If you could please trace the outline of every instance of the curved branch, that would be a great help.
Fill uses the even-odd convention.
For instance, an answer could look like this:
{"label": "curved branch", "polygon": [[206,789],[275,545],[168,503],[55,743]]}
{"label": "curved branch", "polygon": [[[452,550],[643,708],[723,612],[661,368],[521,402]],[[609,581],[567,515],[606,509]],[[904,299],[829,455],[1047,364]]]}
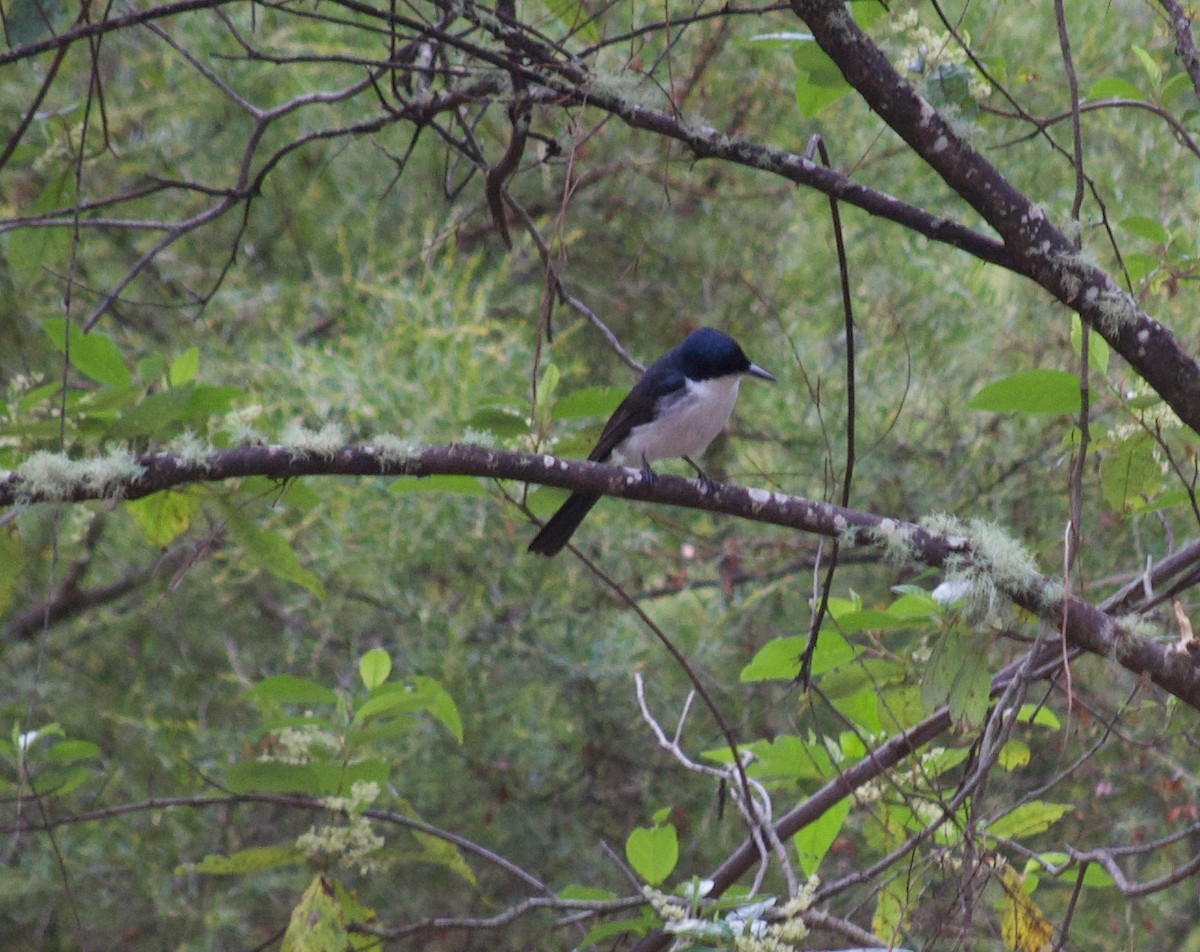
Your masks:
{"label": "curved branch", "polygon": [[1200,98],[1200,61],[1191,32],[1191,18],[1177,0],[1158,0],[1168,17],[1170,28],[1175,37],[1175,51],[1181,63],[1191,79],[1196,96]]}
{"label": "curved branch", "polygon": [[[952,561],[958,566],[971,565],[988,574],[993,566],[985,551],[966,537],[946,536],[912,523],[777,492],[718,483],[706,487],[696,480],[662,474],[649,481],[640,471],[610,465],[456,444],[399,449],[393,439],[384,446],[364,444],[318,450],[272,445],[248,445],[188,458],[168,451],[91,464],[43,454],[18,472],[0,473],[0,505],[142,497],[192,483],[216,482],[256,475],[283,480],[314,475],[418,477],[458,475],[523,482],[708,511],[839,539],[842,543],[875,547],[908,563],[940,568]],[[1064,632],[1070,645],[1115,660],[1132,672],[1148,675],[1155,684],[1200,710],[1200,668],[1166,644],[1131,632],[1128,626],[1077,596],[1064,596],[1056,583],[1033,571],[1025,576],[994,577],[995,587],[1016,604]]]}
{"label": "curved branch", "polygon": [[792,0],[792,7],[847,80],[896,133],[1001,236],[1015,270],[1037,283],[1057,300],[1079,313],[1154,389],[1189,427],[1200,434],[1200,366],[1165,327],[1148,316],[1107,274],[1078,253],[1063,232],[1050,223],[1043,210],[1019,191],[967,141],[899,74],[888,59],[860,29],[843,3],[826,0]]}

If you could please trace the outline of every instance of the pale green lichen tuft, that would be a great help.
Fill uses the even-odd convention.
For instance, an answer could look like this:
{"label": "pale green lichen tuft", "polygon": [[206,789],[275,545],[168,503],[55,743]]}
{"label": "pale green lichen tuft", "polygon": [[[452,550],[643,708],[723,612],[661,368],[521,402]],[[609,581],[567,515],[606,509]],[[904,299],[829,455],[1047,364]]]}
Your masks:
{"label": "pale green lichen tuft", "polygon": [[1109,288],[1100,292],[1096,305],[1099,316],[1098,324],[1101,331],[1109,336],[1115,335],[1122,327],[1135,323],[1138,318],[1138,309],[1132,296],[1125,292],[1115,288]]}
{"label": "pale green lichen tuft", "polygon": [[456,441],[461,444],[484,447],[491,447],[496,446],[499,441],[497,436],[493,431],[485,429],[467,428],[463,433],[460,439]]}
{"label": "pale green lichen tuft", "polygon": [[172,448],[175,454],[186,464],[207,471],[211,466],[210,457],[213,451],[211,444],[197,436],[191,429],[186,429],[175,441]]}
{"label": "pale green lichen tuft", "polygon": [[118,498],[127,484],[143,475],[144,469],[130,452],[115,448],[104,456],[81,460],[72,460],[64,454],[39,451],[27,458],[16,471],[23,484],[21,494],[24,498],[51,501],[66,499],[81,491],[104,498]]}
{"label": "pale green lichen tuft", "polygon": [[223,428],[229,435],[232,442],[239,445],[251,444],[255,445],[266,443],[266,436],[254,426],[254,421],[263,413],[263,408],[258,405],[251,405],[236,410],[226,415]]}
{"label": "pale green lichen tuft", "polygon": [[381,434],[372,441],[372,445],[377,455],[382,462],[390,464],[398,464],[406,462],[418,456],[423,446],[417,441],[405,440],[392,434]]}
{"label": "pale green lichen tuft", "polygon": [[347,439],[345,431],[341,424],[331,421],[315,431],[294,422],[286,427],[281,438],[287,452],[292,459],[305,459],[313,456],[323,459],[331,459],[346,445]]}
{"label": "pale green lichen tuft", "polygon": [[1143,615],[1130,614],[1117,617],[1113,621],[1121,641],[1152,639],[1162,635],[1162,628]]}
{"label": "pale green lichen tuft", "polygon": [[881,550],[890,563],[903,566],[910,565],[917,561],[918,552],[913,540],[913,528],[910,524],[897,522],[891,519],[884,519],[868,531],[872,543]]}
{"label": "pale green lichen tuft", "polygon": [[1113,621],[1112,653],[1118,662],[1126,663],[1134,658],[1140,651],[1145,640],[1156,639],[1164,633],[1144,619],[1133,615],[1125,615]]}
{"label": "pale green lichen tuft", "polygon": [[[964,521],[943,512],[923,519],[920,525],[928,531],[967,542],[971,550],[970,555],[955,553],[946,558],[944,584],[962,593],[960,602],[964,617],[973,622],[993,622],[1001,619],[1007,609],[1010,597],[1019,594],[1036,596],[1041,601],[1046,601],[1051,591],[1038,571],[1036,563],[1024,545],[995,524],[979,518]],[[1061,599],[1062,591],[1059,586],[1058,593]]]}

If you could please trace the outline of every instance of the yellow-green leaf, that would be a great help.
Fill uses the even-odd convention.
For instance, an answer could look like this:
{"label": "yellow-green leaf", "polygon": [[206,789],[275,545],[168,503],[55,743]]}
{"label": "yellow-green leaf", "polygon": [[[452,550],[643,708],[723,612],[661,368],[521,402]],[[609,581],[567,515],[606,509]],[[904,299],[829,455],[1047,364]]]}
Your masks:
{"label": "yellow-green leaf", "polygon": [[1063,370],[1033,369],[1014,374],[984,387],[968,402],[968,408],[996,412],[1049,413],[1077,413],[1081,402],[1078,377]]}
{"label": "yellow-green leaf", "polygon": [[849,798],[843,798],[820,817],[797,832],[793,837],[793,841],[802,871],[809,876],[815,875],[821,862],[838,835],[848,814],[851,803]]}
{"label": "yellow-green leaf", "polygon": [[281,945],[281,952],[343,952],[350,944],[350,937],[345,925],[343,907],[337,900],[333,885],[322,876],[318,875],[314,879],[293,911]]}
{"label": "yellow-green leaf", "polygon": [[678,844],[676,831],[671,824],[652,827],[638,827],[633,830],[626,842],[626,857],[634,871],[651,885],[657,885],[667,878],[675,867],[678,860]]}
{"label": "yellow-green leaf", "polygon": [[386,681],[392,669],[392,662],[387,652],[381,648],[375,648],[366,652],[360,660],[359,667],[360,676],[368,690],[372,690]]}
{"label": "yellow-green leaf", "polygon": [[289,541],[279,532],[259,526],[238,510],[230,508],[227,512],[226,524],[232,538],[240,545],[250,561],[280,578],[302,586],[323,599],[327,596],[325,590],[318,577],[301,565],[299,558]]}
{"label": "yellow-green leaf", "polygon": [[193,347],[187,350],[172,362],[168,372],[168,381],[171,386],[180,386],[191,382],[195,379],[198,368],[200,354],[198,347]]}
{"label": "yellow-green leaf", "polygon": [[1053,927],[1024,889],[1022,878],[1014,869],[1007,868],[1002,876],[1003,896],[999,904],[1001,915],[1001,935],[1005,948],[1011,952],[1048,952],[1053,946],[1054,932]]}
{"label": "yellow-green leaf", "polygon": [[163,491],[125,503],[126,508],[151,546],[164,546],[188,529],[193,518],[199,510],[200,503],[197,497],[189,493]]}
{"label": "yellow-green leaf", "polygon": [[56,348],[61,352],[69,355],[70,364],[82,373],[97,382],[113,387],[128,387],[132,382],[132,376],[124,361],[121,351],[113,341],[96,331],[85,334],[77,328],[71,327],[68,346],[67,323],[59,317],[44,321],[44,330]]}
{"label": "yellow-green leaf", "polygon": [[1023,839],[1043,832],[1065,815],[1075,808],[1070,804],[1041,801],[1033,801],[1021,805],[987,826],[987,833],[993,836],[1008,839]]}
{"label": "yellow-green leaf", "polygon": [[299,863],[305,861],[305,853],[293,847],[274,845],[244,849],[229,855],[210,854],[198,863],[177,868],[176,873],[188,872],[209,875],[244,875],[250,873]]}

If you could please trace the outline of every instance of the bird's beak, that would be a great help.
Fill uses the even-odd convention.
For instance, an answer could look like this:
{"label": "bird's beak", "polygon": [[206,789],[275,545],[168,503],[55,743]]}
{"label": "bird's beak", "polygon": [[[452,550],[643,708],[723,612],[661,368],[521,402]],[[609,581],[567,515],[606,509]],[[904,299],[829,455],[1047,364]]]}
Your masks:
{"label": "bird's beak", "polygon": [[776,378],[762,368],[752,363],[750,367],[746,372],[749,375],[754,376],[767,381],[775,382]]}

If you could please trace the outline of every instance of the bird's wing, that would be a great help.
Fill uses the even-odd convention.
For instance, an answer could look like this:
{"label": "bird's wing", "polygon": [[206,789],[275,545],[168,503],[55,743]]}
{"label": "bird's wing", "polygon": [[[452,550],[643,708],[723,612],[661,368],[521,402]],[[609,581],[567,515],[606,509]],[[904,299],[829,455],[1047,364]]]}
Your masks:
{"label": "bird's wing", "polygon": [[625,438],[637,427],[652,421],[658,411],[661,398],[665,395],[684,388],[687,382],[680,373],[665,375],[653,372],[657,369],[653,365],[618,406],[606,424],[588,459],[594,462],[605,462]]}

